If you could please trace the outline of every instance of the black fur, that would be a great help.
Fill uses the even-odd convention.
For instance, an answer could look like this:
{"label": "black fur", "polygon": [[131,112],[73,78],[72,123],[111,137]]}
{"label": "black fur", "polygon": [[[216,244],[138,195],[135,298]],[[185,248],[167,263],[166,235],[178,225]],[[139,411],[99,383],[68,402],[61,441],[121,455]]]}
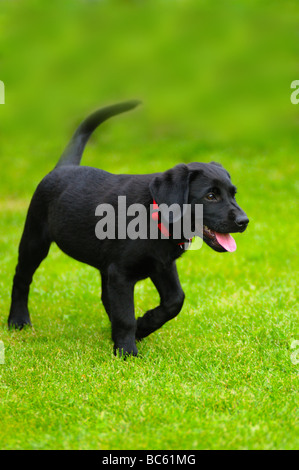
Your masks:
{"label": "black fur", "polygon": [[[115,353],[137,355],[136,340],[146,337],[180,312],[184,299],[176,268],[176,260],[184,251],[175,239],[131,239],[99,240],[95,235],[95,208],[101,203],[108,203],[116,207],[119,196],[126,196],[128,205],[139,202],[149,209],[154,199],[158,204],[187,203],[204,205],[204,224],[218,232],[242,232],[248,224],[247,216],[237,204],[234,197],[235,189],[226,170],[217,163],[199,163],[181,164],[162,173],[139,175],[115,175],[99,169],[79,165],[86,142],[91,134],[99,124],[110,117],[135,107],[139,103],[134,101],[109,107],[98,111],[85,120],[79,127],[55,168],[39,184],[31,200],[19,249],[19,256],[13,283],[11,308],[8,321],[9,325],[18,328],[30,323],[28,304],[29,289],[33,275],[43,259],[47,256],[51,243],[55,242],[66,254],[99,270],[102,278],[102,300],[111,322]],[[136,282],[147,277],[151,279],[160,294],[160,305],[149,311],[136,321],[134,313],[134,287]],[[226,251],[222,247],[204,236],[204,241],[217,251]],[[207,200],[207,194],[212,191],[216,200]]]}

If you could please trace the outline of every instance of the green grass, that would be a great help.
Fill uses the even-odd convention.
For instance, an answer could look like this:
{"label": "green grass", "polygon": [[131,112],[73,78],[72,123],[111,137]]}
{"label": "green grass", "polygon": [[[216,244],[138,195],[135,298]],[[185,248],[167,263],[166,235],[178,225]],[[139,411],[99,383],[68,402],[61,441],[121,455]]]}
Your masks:
{"label": "green grass", "polygon": [[[190,1],[185,4],[177,2],[170,12],[162,1],[159,7],[119,4],[119,15],[105,2],[87,7],[83,2],[51,2],[45,15],[39,11],[38,2],[28,2],[28,22],[21,22],[22,8],[5,1],[0,21],[6,28],[2,38],[5,45],[3,76],[6,86],[6,104],[0,107],[1,126],[0,235],[0,337],[5,347],[5,364],[0,364],[0,449],[298,449],[298,366],[291,362],[291,342],[298,339],[298,166],[298,108],[289,102],[289,84],[296,78],[297,43],[293,42],[295,7],[293,3],[281,14],[280,4],[264,2],[264,9],[257,10],[254,2],[244,2],[240,10],[231,2],[225,2],[227,26],[222,23],[223,11],[211,12],[206,3]],[[31,195],[39,181],[53,166],[78,121],[99,104],[134,96],[133,87],[146,102],[144,108],[105,124],[93,138],[84,156],[84,164],[100,167],[113,172],[149,172],[167,169],[180,162],[219,160],[228,170],[238,188],[237,200],[251,218],[248,231],[235,237],[239,248],[232,254],[215,253],[205,245],[200,250],[187,252],[177,263],[186,299],[180,315],[139,344],[139,357],[123,361],[113,356],[109,320],[100,301],[100,279],[96,271],[67,257],[54,246],[34,277],[29,303],[33,327],[20,331],[8,331],[6,325],[18,245]],[[136,285],[136,316],[158,303],[157,292],[148,280]],[[94,20],[94,10],[105,13],[107,22],[103,33]],[[207,18],[214,19],[208,28],[198,31],[195,13],[207,24]],[[195,59],[200,56],[204,67],[194,67]],[[105,40],[105,48],[96,55],[98,44]],[[263,34],[265,17],[269,25],[268,35]],[[277,28],[285,33],[276,42]],[[266,87],[267,72],[273,81]],[[221,70],[223,81],[216,82]],[[203,40],[207,36],[209,48]]]}

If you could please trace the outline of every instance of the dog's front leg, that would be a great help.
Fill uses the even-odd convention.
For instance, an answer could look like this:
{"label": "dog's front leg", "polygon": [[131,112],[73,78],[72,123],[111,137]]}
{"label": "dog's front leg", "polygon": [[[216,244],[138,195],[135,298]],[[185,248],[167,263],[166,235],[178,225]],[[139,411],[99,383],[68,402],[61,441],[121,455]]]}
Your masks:
{"label": "dog's front leg", "polygon": [[109,299],[108,280],[108,275],[106,272],[102,272],[101,270],[100,275],[101,273],[102,286],[102,290],[101,299],[107,314],[110,320],[111,320],[110,310],[109,303]]}
{"label": "dog's front leg", "polygon": [[135,341],[136,323],[134,308],[134,284],[131,280],[130,282],[117,266],[113,264],[108,268],[108,281],[106,287],[107,296],[109,301],[109,312],[112,328],[112,339],[114,343],[114,353],[121,356],[132,355],[136,356],[138,352]]}
{"label": "dog's front leg", "polygon": [[161,327],[168,321],[174,318],[179,313],[182,308],[185,296],[180,284],[175,262],[173,262],[171,266],[161,268],[151,275],[151,279],[160,294],[161,301],[159,306],[146,312],[143,316],[138,318],[137,322],[136,339],[139,340],[147,336]]}

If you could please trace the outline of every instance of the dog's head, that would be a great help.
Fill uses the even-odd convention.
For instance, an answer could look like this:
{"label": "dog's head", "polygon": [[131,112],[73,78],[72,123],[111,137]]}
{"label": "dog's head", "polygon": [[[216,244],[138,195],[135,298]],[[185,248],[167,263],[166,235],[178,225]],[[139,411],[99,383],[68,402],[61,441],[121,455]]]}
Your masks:
{"label": "dog's head", "polygon": [[[237,248],[234,240],[230,233],[243,232],[246,228],[249,222],[247,215],[238,205],[235,198],[236,192],[236,188],[232,183],[229,173],[218,163],[212,162],[210,163],[200,163],[180,164],[169,170],[154,177],[150,184],[151,195],[158,205],[163,203],[169,206],[175,203],[179,205],[181,209],[181,217],[183,214],[183,204],[190,204],[193,212],[196,204],[203,204],[203,239],[210,247],[219,252],[233,251]],[[171,219],[168,223],[172,223]]]}

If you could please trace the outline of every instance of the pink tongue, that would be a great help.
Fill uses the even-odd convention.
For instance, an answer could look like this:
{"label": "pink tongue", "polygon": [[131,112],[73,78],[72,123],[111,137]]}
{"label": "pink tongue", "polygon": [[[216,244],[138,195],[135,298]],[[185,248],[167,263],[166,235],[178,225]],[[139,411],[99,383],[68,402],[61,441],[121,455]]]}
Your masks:
{"label": "pink tongue", "polygon": [[228,251],[231,252],[235,251],[237,248],[236,243],[234,239],[229,233],[225,234],[223,233],[219,233],[215,232],[216,238],[219,244]]}

